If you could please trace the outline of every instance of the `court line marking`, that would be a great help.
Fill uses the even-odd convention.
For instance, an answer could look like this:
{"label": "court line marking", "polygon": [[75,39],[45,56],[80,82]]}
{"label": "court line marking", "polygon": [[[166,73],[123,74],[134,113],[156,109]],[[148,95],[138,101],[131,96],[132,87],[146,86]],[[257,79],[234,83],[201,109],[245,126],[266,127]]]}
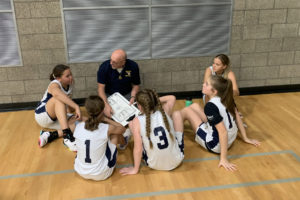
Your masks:
{"label": "court line marking", "polygon": [[[37,176],[52,175],[68,173],[72,173],[75,172],[74,169],[70,169],[68,170],[55,171],[41,172],[36,173],[18,174],[14,175],[0,176],[0,180],[6,179],[17,178],[32,177]],[[291,150],[284,150],[282,151],[268,152],[256,153],[240,155],[232,155],[227,157],[230,158],[237,158],[250,157],[265,156],[281,154],[289,154],[296,158],[300,163],[300,157],[295,153]],[[216,157],[200,158],[185,159],[184,158],[183,163],[200,162],[214,160],[219,160],[219,156],[214,156]],[[122,165],[117,165],[116,168],[121,168],[125,167],[132,166],[132,164],[124,164]]]}
{"label": "court line marking", "polygon": [[202,187],[190,188],[182,189],[170,190],[151,192],[141,193],[110,196],[102,197],[90,198],[80,199],[83,200],[117,200],[121,199],[138,198],[155,196],[166,195],[178,194],[196,192],[209,191],[213,190],[228,189],[238,188],[245,187],[256,186],[265,185],[276,184],[294,182],[300,181],[300,177],[295,177],[297,178],[282,179],[253,182],[240,183],[236,184],[221,185]]}

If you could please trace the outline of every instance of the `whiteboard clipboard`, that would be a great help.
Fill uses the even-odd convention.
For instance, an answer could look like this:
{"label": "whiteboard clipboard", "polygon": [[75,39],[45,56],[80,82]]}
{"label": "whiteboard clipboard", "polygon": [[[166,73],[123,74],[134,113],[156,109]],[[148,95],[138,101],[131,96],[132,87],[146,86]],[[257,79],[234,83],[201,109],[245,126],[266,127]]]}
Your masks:
{"label": "whiteboard clipboard", "polygon": [[129,105],[129,101],[123,96],[118,92],[115,93],[108,97],[108,102],[109,104],[112,108],[114,114],[112,115],[112,119],[121,124],[124,126],[125,126],[136,116],[141,112],[133,105]]}

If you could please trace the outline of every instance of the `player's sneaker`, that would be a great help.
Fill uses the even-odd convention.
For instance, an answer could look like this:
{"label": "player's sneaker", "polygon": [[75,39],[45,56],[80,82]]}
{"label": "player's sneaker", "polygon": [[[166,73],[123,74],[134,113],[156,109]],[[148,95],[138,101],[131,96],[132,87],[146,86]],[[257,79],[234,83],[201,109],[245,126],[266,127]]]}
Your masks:
{"label": "player's sneaker", "polygon": [[63,131],[63,137],[64,139],[68,139],[72,142],[76,141],[75,140],[75,139],[71,130],[69,129],[71,128],[69,128],[61,130]]}
{"label": "player's sneaker", "polygon": [[50,132],[41,130],[40,133],[38,144],[41,148],[42,147],[46,145],[48,141],[49,135],[50,137]]}
{"label": "player's sneaker", "polygon": [[129,128],[127,128],[125,132],[124,131],[123,135],[125,142],[126,143],[122,145],[122,144],[119,145],[119,149],[121,150],[125,150],[128,145],[129,142],[131,138],[131,133]]}
{"label": "player's sneaker", "polygon": [[72,143],[69,139],[64,139],[63,142],[64,145],[71,151],[77,152],[77,148],[75,143],[75,139]]}

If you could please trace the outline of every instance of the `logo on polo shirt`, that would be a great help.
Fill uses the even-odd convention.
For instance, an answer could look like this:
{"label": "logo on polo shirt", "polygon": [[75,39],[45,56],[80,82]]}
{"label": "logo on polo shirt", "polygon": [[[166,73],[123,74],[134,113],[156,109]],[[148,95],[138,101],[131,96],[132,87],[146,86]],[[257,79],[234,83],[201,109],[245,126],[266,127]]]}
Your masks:
{"label": "logo on polo shirt", "polygon": [[125,74],[125,77],[131,77],[131,70],[126,70],[125,72],[128,74]]}

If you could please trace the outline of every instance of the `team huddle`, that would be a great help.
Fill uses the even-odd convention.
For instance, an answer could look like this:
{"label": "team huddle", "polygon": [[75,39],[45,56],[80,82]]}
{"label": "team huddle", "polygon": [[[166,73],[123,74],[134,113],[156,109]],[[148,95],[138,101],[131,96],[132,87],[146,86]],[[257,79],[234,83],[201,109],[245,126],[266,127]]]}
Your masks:
{"label": "team huddle", "polygon": [[[258,140],[247,138],[246,130],[233,98],[239,95],[238,88],[234,74],[230,69],[229,58],[223,54],[218,55],[214,58],[213,65],[206,69],[202,90],[204,103],[204,108],[195,103],[180,110],[172,111],[176,101],[175,95],[160,96],[152,89],[139,89],[140,80],[138,64],[128,59],[124,50],[118,49],[112,53],[111,58],[100,65],[97,76],[98,84],[98,95],[90,96],[85,100],[85,106],[88,116],[82,116],[79,106],[71,98],[72,88],[74,82],[70,68],[65,65],[57,65],[53,70],[50,76],[51,81],[43,97],[35,111],[35,119],[42,128],[39,138],[39,146],[42,147],[56,139],[62,136],[64,145],[72,151],[78,152],[74,164],[75,171],[84,178],[95,180],[104,180],[111,176],[116,165],[117,157],[117,149],[124,150],[133,137],[133,166],[120,169],[121,175],[135,174],[139,172],[142,159],[147,167],[157,170],[172,170],[179,166],[184,158],[184,121],[187,120],[195,133],[195,141],[208,151],[220,154],[219,167],[223,167],[227,170],[233,171],[237,169],[236,165],[228,161],[226,153],[235,140],[239,131],[244,142],[257,146],[261,144]],[[112,120],[113,111],[106,98],[115,92],[120,92],[131,104],[136,103],[141,114],[132,119],[126,127]],[[53,130],[47,132],[45,128]]]}

